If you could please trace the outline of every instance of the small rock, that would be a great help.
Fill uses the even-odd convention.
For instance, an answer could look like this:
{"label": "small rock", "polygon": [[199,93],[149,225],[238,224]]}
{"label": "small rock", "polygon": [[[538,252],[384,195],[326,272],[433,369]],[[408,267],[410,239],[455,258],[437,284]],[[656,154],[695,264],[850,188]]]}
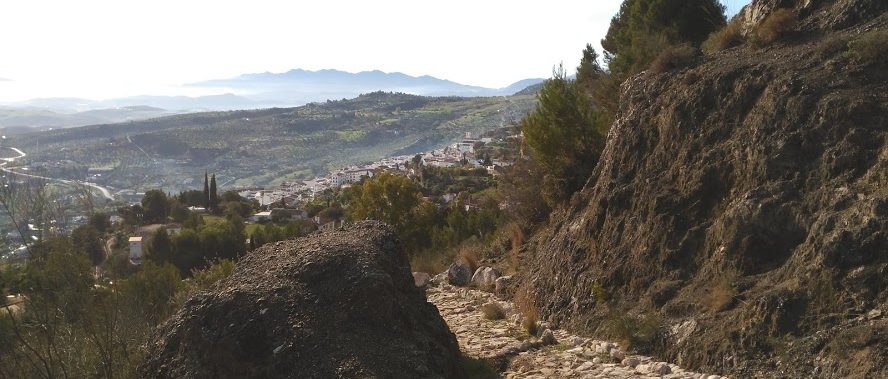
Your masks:
{"label": "small rock", "polygon": [[586,339],[579,337],[574,337],[571,342],[571,345],[574,346],[581,346],[585,344],[586,340]]}
{"label": "small rock", "polygon": [[660,375],[665,375],[671,373],[671,369],[669,365],[663,362],[657,362],[651,364],[649,370],[650,368],[650,372]]}
{"label": "small rock", "polygon": [[601,344],[595,347],[595,352],[599,354],[608,354],[609,352],[609,347],[605,344]]}
{"label": "small rock", "polygon": [[504,296],[508,295],[510,289],[512,284],[512,276],[501,276],[495,280],[494,287],[494,292],[499,296]]}
{"label": "small rock", "polygon": [[634,357],[628,357],[624,359],[623,359],[621,363],[625,366],[629,367],[634,368],[639,365],[640,362],[638,358]]}
{"label": "small rock", "polygon": [[460,261],[451,264],[447,272],[447,278],[449,283],[456,286],[464,286],[468,284],[472,278],[473,274],[471,268],[467,263]]}
{"label": "small rock", "polygon": [[569,349],[564,352],[577,355],[579,355],[583,353],[583,351],[582,347],[574,347],[576,348]]}
{"label": "small rock", "polygon": [[593,363],[596,364],[601,364],[601,360],[602,361],[600,357],[594,357],[592,360]]}
{"label": "small rock", "polygon": [[618,361],[622,361],[624,359],[625,355],[623,352],[618,349],[614,348],[613,347],[610,351],[610,356],[616,360]]}
{"label": "small rock", "polygon": [[522,341],[518,346],[518,350],[522,352],[530,350],[530,349],[532,346],[532,345],[529,341],[525,340],[526,341]]}
{"label": "small rock", "polygon": [[594,362],[594,361],[592,362],[585,362],[576,368],[577,371],[586,371],[591,370],[595,363]]}
{"label": "small rock", "polygon": [[882,314],[881,310],[877,309],[873,309],[867,313],[867,318],[870,319],[874,319],[879,318]]}
{"label": "small rock", "polygon": [[495,283],[500,274],[495,269],[483,266],[477,269],[472,276],[470,283],[474,286],[483,291],[494,291],[495,287]]}
{"label": "small rock", "polygon": [[429,284],[432,286],[440,286],[446,283],[447,281],[447,271],[445,271],[434,276],[430,279]]}
{"label": "small rock", "polygon": [[557,344],[557,341],[555,337],[553,332],[549,329],[545,329],[541,335],[540,339],[543,344],[546,345],[552,345]]}
{"label": "small rock", "polygon": [[416,287],[423,288],[429,285],[431,278],[429,274],[422,272],[413,272],[412,275],[413,275],[414,283]]}

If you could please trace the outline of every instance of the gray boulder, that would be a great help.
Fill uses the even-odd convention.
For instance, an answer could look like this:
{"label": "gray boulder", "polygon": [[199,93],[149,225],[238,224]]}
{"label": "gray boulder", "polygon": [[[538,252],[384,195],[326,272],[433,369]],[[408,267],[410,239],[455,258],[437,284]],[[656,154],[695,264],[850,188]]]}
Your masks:
{"label": "gray boulder", "polygon": [[490,292],[494,291],[496,279],[499,277],[499,273],[494,269],[490,267],[482,266],[477,269],[474,273],[471,279],[471,284],[481,290]]}
{"label": "gray boulder", "polygon": [[460,286],[465,286],[469,284],[472,278],[473,274],[470,266],[466,263],[461,261],[456,262],[452,263],[447,272],[447,277],[448,281],[451,285]]}

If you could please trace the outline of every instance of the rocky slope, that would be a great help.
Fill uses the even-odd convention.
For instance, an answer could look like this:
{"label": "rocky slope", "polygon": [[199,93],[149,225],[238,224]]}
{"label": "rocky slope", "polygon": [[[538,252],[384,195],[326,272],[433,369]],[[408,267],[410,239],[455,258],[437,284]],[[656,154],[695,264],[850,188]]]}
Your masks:
{"label": "rocky slope", "polygon": [[456,378],[465,376],[457,343],[436,309],[414,285],[407,261],[389,228],[374,222],[362,222],[346,230],[315,235],[297,240],[265,245],[242,258],[232,275],[209,290],[192,297],[179,312],[159,328],[156,342],[149,346],[148,359],[141,369],[142,376],[156,378],[247,378],[251,377],[348,378]]}
{"label": "rocky slope", "polygon": [[[750,30],[778,7],[792,7],[799,15],[798,27],[786,38],[766,48],[739,46],[706,58],[686,69],[659,74],[643,73],[622,84],[621,107],[596,171],[587,184],[535,239],[521,285],[531,293],[544,316],[553,322],[606,335],[619,335],[660,357],[695,369],[727,373],[741,377],[888,377],[888,218],[888,69],[884,50],[876,60],[863,61],[848,54],[847,44],[874,30],[888,29],[888,2],[877,0],[798,1],[756,0],[741,13],[741,21]],[[651,322],[661,326],[654,336],[638,332]]]}

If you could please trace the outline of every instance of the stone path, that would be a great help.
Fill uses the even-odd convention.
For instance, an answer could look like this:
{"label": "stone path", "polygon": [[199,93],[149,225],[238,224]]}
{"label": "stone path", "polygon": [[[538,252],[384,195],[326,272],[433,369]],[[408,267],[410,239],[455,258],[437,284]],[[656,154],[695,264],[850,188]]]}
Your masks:
{"label": "stone path", "polygon": [[[457,338],[463,353],[476,358],[489,358],[503,363],[506,368],[501,374],[503,378],[662,378],[725,379],[721,376],[703,374],[686,371],[675,365],[653,360],[649,357],[625,354],[615,343],[595,340],[574,335],[564,330],[553,330],[549,337],[545,331],[542,339],[528,336],[518,322],[519,316],[512,303],[498,300],[493,294],[471,289],[459,288],[444,284],[440,286],[431,286],[427,291],[428,300],[437,306],[441,314]],[[480,307],[491,302],[496,302],[505,310],[506,318],[499,320],[486,320]]]}

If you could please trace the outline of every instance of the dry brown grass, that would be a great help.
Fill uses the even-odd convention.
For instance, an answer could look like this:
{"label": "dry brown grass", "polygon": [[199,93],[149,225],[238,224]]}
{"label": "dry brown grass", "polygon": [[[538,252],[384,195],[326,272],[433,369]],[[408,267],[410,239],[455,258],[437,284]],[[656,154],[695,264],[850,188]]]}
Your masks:
{"label": "dry brown grass", "polygon": [[521,266],[520,251],[525,239],[525,235],[521,226],[517,223],[512,223],[508,226],[511,236],[511,240],[510,263],[513,273],[517,273]]}
{"label": "dry brown grass", "polygon": [[855,58],[859,61],[867,64],[878,63],[884,64],[888,63],[888,30],[872,30],[862,35],[858,38],[848,43],[848,51],[849,55]]}
{"label": "dry brown grass", "polygon": [[705,54],[713,54],[731,47],[741,45],[744,41],[741,30],[739,19],[735,19],[720,30],[712,33],[703,43],[701,48]]}
{"label": "dry brown grass", "polygon": [[536,305],[535,297],[526,285],[522,284],[517,288],[514,298],[514,302],[516,307],[522,315],[522,326],[529,335],[534,336],[539,332],[538,321],[539,323],[539,314]]}
{"label": "dry brown grass", "polygon": [[797,15],[790,9],[782,8],[775,11],[766,18],[762,23],[757,26],[753,33],[752,41],[755,45],[760,47],[769,45],[776,41],[794,28],[797,22]]}
{"label": "dry brown grass", "polygon": [[716,313],[726,309],[733,303],[736,296],[736,291],[733,285],[734,281],[736,280],[737,274],[731,271],[723,274],[721,278],[710,287],[703,298],[703,307],[707,310],[713,313]]}
{"label": "dry brown grass", "polygon": [[680,44],[682,45],[670,46],[665,49],[654,59],[649,68],[651,72],[657,74],[666,72],[687,67],[693,64],[697,56],[697,50],[688,44]]}
{"label": "dry brown grass", "polygon": [[485,304],[481,306],[481,310],[483,314],[485,319],[490,320],[500,320],[505,318],[506,313],[502,306],[497,302],[491,302]]}
{"label": "dry brown grass", "polygon": [[457,260],[461,261],[468,265],[471,269],[473,273],[479,266],[479,257],[476,249],[471,247],[462,247],[457,256]]}
{"label": "dry brown grass", "polygon": [[410,262],[411,270],[415,272],[424,272],[433,276],[444,271],[448,268],[451,261],[452,260],[451,255],[434,252],[422,252],[424,253],[417,254],[410,257]]}

